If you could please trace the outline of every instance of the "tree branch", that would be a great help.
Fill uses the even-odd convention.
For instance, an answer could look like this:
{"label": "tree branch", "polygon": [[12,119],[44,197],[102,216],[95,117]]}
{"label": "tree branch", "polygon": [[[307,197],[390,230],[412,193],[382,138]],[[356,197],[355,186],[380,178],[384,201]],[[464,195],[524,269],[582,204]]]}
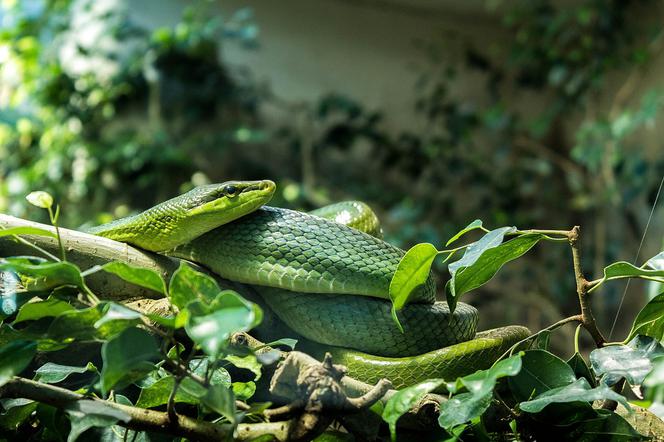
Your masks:
{"label": "tree branch", "polygon": [[119,404],[92,397],[87,397],[63,388],[18,377],[13,377],[4,385],[0,389],[0,398],[24,398],[53,406],[60,409],[67,408],[77,401],[88,400],[102,403],[107,406],[127,414],[130,418],[128,422],[119,421],[117,425],[134,430],[156,432],[198,440],[225,440],[234,437],[236,441],[251,440],[261,435],[270,434],[277,440],[282,441],[289,440],[289,433],[292,425],[291,421],[282,422],[251,424],[240,424],[235,432],[232,424],[219,424],[193,419],[187,416],[177,415],[177,424],[173,425],[168,413]]}

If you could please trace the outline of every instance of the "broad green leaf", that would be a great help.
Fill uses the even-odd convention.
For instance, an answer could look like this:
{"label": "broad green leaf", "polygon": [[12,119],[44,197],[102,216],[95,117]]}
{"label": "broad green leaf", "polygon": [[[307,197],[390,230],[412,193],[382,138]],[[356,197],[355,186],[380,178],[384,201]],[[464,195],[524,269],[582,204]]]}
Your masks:
{"label": "broad green leaf", "polygon": [[152,361],[158,358],[158,348],[155,339],[145,331],[134,327],[125,330],[102,345],[102,353],[103,367],[101,373],[101,384],[104,395],[121,381],[128,383],[141,377],[154,368]]}
{"label": "broad green leaf", "polygon": [[414,246],[402,257],[394,274],[390,282],[389,289],[389,296],[392,301],[392,316],[403,334],[403,330],[397,318],[396,312],[405,306],[414,290],[425,283],[429,276],[431,266],[438,252],[436,248],[431,244],[427,243],[422,243]]}
{"label": "broad green leaf", "polygon": [[590,360],[593,371],[599,376],[603,375],[603,382],[611,386],[624,377],[631,386],[640,385],[652,368],[652,361],[658,357],[664,355],[664,348],[654,338],[638,335],[625,345],[613,345],[593,350],[590,354]]}
{"label": "broad green leaf", "polygon": [[210,385],[207,389],[206,394],[200,398],[201,403],[205,405],[208,408],[226,418],[230,422],[234,424],[236,421],[236,407],[234,394],[231,388],[220,385]]}
{"label": "broad green leaf", "polygon": [[28,303],[21,307],[16,318],[13,323],[14,324],[29,320],[35,320],[47,317],[53,317],[58,316],[62,313],[74,310],[74,309],[69,303],[50,296],[47,300]]}
{"label": "broad green leaf", "polygon": [[54,318],[47,331],[46,336],[56,341],[87,340],[107,338],[114,335],[131,326],[132,323],[125,321],[109,321],[95,328],[95,324],[102,318],[106,303],[101,303],[96,306],[84,309],[67,311],[60,314]]}
{"label": "broad green leaf", "polygon": [[[518,258],[530,250],[544,236],[537,234],[528,234],[519,236],[496,246],[496,241],[513,228],[505,228],[494,234],[483,244],[483,248],[475,248],[470,258],[465,262],[466,255],[460,260],[449,265],[452,278],[447,282],[446,287],[447,300],[452,311],[455,307],[458,298],[465,293],[481,286],[490,280],[504,264]],[[474,245],[479,244],[489,233]],[[470,253],[470,247],[466,253]]]}
{"label": "broad green leaf", "polygon": [[[221,385],[227,387],[231,386],[231,376],[225,368],[221,367],[215,367],[210,376],[209,383],[212,385]],[[209,359],[207,358],[194,359],[188,364],[191,371],[201,377],[205,377],[208,370]]]}
{"label": "broad green leaf", "polygon": [[115,321],[130,321],[132,325],[139,323],[142,317],[141,313],[114,302],[108,302],[105,306],[102,312],[102,317],[94,323],[94,328],[100,328],[106,324]]}
{"label": "broad green leaf", "polygon": [[67,442],[73,442],[84,432],[90,428],[95,427],[108,427],[120,421],[124,422],[128,422],[132,419],[128,414],[102,401],[94,400],[80,400],[72,403],[66,407],[64,409],[70,419],[71,427]]}
{"label": "broad green leaf", "polygon": [[58,236],[53,232],[45,229],[25,226],[26,227],[15,227],[3,229],[0,229],[0,237],[8,236],[13,235],[27,235],[44,236],[54,238]]}
{"label": "broad green leaf", "polygon": [[649,336],[659,341],[664,338],[664,294],[660,294],[649,301],[641,310],[635,319],[630,332],[624,342],[628,342],[636,336],[641,335]]}
{"label": "broad green leaf", "polygon": [[231,387],[234,395],[238,400],[247,400],[253,396],[256,390],[256,383],[252,381],[246,382],[233,382]]}
{"label": "broad green leaf", "polygon": [[247,331],[262,321],[262,311],[257,305],[246,300],[235,292],[227,290],[218,294],[212,303],[208,304],[201,301],[193,301],[186,306],[189,316],[185,329],[189,337],[197,344],[210,356],[217,356],[228,343],[229,338],[234,332]]}
{"label": "broad green leaf", "polygon": [[183,261],[170,280],[169,289],[169,295],[171,303],[181,309],[185,308],[188,303],[192,301],[197,300],[207,303],[212,302],[221,291],[216,281],[210,276],[195,270]]}
{"label": "broad green leaf", "polygon": [[446,387],[449,392],[456,393],[460,391],[464,388],[470,392],[476,392],[493,388],[496,380],[505,377],[509,377],[517,375],[520,371],[522,366],[522,355],[521,353],[500,361],[488,369],[476,371],[475,373],[459,378],[454,382],[447,383]]}
{"label": "broad green leaf", "polygon": [[585,378],[592,387],[595,387],[597,384],[595,378],[587,364],[581,354],[575,353],[567,362],[574,372],[577,378]]}
{"label": "broad green leaf", "polygon": [[648,269],[637,267],[630,263],[622,261],[611,264],[604,269],[604,275],[601,281],[603,282],[609,280],[632,277],[640,277],[650,279],[664,280],[664,269]]}
{"label": "broad green leaf", "polygon": [[521,353],[497,363],[488,370],[481,370],[445,385],[452,394],[464,389],[468,392],[454,395],[442,408],[438,420],[440,426],[448,431],[479,418],[487,409],[491,403],[497,380],[504,377],[512,377],[518,375],[522,368]]}
{"label": "broad green leaf", "polygon": [[439,387],[444,383],[444,379],[431,379],[403,389],[394,394],[387,402],[382,413],[382,418],[389,426],[392,441],[396,441],[396,424],[399,418],[415,405],[427,394]]}
{"label": "broad green leaf", "polygon": [[[143,408],[150,408],[160,406],[167,403],[175,383],[175,378],[172,376],[168,376],[158,380],[148,387],[141,390],[136,406]],[[195,404],[199,403],[199,399],[195,396],[189,394],[182,388],[178,388],[175,397],[175,402],[180,403],[184,403]]]}
{"label": "broad green leaf", "polygon": [[522,402],[519,405],[520,409],[529,413],[537,413],[541,411],[548,405],[554,403],[585,402],[591,402],[602,399],[606,399],[613,400],[620,403],[628,409],[631,409],[625,397],[611,390],[607,385],[602,383],[597,388],[592,388],[584,377],[575,381],[571,384],[549,390],[539,395],[534,399]]}
{"label": "broad green leaf", "polygon": [[33,341],[17,340],[1,346],[0,347],[0,386],[4,385],[14,376],[22,372],[29,364],[35,356],[37,349],[37,343]]}
{"label": "broad green leaf", "polygon": [[462,236],[471,231],[482,227],[483,223],[480,219],[476,219],[469,224],[464,228],[448,240],[445,246],[447,247]]}
{"label": "broad green leaf", "polygon": [[29,263],[24,259],[6,258],[8,259],[0,259],[0,270],[9,270],[18,273],[21,277],[21,281],[25,288],[30,291],[36,291],[49,290],[57,287],[68,286],[83,287],[83,281],[79,268],[68,262],[48,262],[36,264]]}
{"label": "broad green leaf", "polygon": [[115,261],[103,265],[101,268],[107,272],[113,274],[130,283],[152,290],[161,294],[166,294],[166,284],[160,274],[155,271],[141,267],[130,265],[123,262]]}
{"label": "broad green leaf", "polygon": [[53,198],[48,192],[42,191],[33,191],[26,196],[26,200],[31,204],[37,207],[47,209],[53,206]]}
{"label": "broad green leaf", "polygon": [[254,374],[254,382],[260,379],[262,372],[262,365],[254,354],[248,354],[250,355],[243,356],[227,355],[224,359],[232,363],[235,367],[246,369],[250,371]]}
{"label": "broad green leaf", "polygon": [[37,376],[36,380],[46,383],[57,383],[62,381],[72,374],[75,373],[81,374],[90,371],[96,371],[96,368],[91,364],[84,366],[74,366],[62,365],[50,362],[48,362],[37,369],[35,372]]}
{"label": "broad green leaf", "polygon": [[24,423],[37,408],[39,403],[37,402],[25,399],[2,399],[0,402],[4,411],[0,416],[0,427],[12,431],[16,431],[20,425]]}
{"label": "broad green leaf", "polygon": [[544,350],[530,350],[525,352],[522,358],[522,367],[520,372],[516,376],[508,378],[508,384],[516,399],[520,401],[526,401],[543,393],[552,389],[569,385],[575,381],[576,377],[571,367],[560,358]]}

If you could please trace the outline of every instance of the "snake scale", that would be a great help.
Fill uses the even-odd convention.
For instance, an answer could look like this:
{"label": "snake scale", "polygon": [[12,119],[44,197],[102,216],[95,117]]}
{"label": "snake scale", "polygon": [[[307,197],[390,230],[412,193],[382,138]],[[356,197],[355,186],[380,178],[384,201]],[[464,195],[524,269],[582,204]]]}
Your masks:
{"label": "snake scale", "polygon": [[412,294],[411,303],[398,313],[405,332],[400,332],[391,318],[388,292],[390,282],[404,251],[383,241],[380,227],[374,214],[361,202],[341,203],[323,208],[310,214],[266,206],[275,191],[274,182],[264,181],[237,181],[201,186],[136,215],[93,228],[90,233],[129,243],[145,249],[187,259],[202,265],[224,278],[241,283],[251,284],[280,319],[299,334],[319,344],[333,355],[335,362],[346,365],[350,376],[370,383],[387,376],[397,389],[430,378],[452,379],[489,366],[513,344],[529,335],[526,327],[508,326],[475,334],[479,312],[469,305],[460,302],[452,315],[445,302],[436,302],[436,289],[432,276]]}

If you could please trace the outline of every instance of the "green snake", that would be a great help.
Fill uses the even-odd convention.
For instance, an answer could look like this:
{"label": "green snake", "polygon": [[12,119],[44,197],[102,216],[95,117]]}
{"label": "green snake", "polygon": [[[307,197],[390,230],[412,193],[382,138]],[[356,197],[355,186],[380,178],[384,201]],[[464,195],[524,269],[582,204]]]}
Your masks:
{"label": "green snake", "polygon": [[201,186],[138,214],[90,229],[91,233],[132,244],[144,249],[190,260],[229,280],[252,285],[272,311],[293,330],[331,353],[336,363],[347,365],[349,376],[372,383],[385,376],[398,388],[432,378],[452,379],[489,366],[515,343],[530,335],[526,327],[508,326],[475,334],[479,312],[468,304],[460,303],[451,315],[446,302],[436,302],[436,288],[432,276],[412,293],[412,301],[398,313],[404,332],[400,332],[393,322],[388,292],[390,282],[404,251],[382,240],[382,233],[375,215],[365,204],[358,202],[339,203],[308,214],[291,210],[266,206],[276,189],[273,181],[258,181],[237,181]]}

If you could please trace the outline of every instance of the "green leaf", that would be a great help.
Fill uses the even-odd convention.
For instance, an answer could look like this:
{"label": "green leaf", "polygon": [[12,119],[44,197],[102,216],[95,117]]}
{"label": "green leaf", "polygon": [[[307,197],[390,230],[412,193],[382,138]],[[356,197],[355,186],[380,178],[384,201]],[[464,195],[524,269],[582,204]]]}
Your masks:
{"label": "green leaf", "polygon": [[67,311],[60,314],[52,321],[46,333],[47,337],[59,342],[78,339],[82,340],[101,339],[110,337],[133,325],[133,324],[127,321],[109,321],[95,328],[95,324],[102,318],[106,303],[101,303],[96,306],[84,309]]}
{"label": "green leaf", "polygon": [[84,432],[90,428],[95,427],[108,427],[120,421],[127,423],[132,419],[128,414],[112,406],[101,401],[93,400],[80,400],[72,403],[64,408],[70,420],[71,428],[67,442],[73,442]]}
{"label": "green leaf", "polygon": [[204,302],[212,302],[221,291],[216,281],[210,276],[195,270],[183,261],[170,280],[169,289],[169,295],[171,303],[181,309],[185,308],[188,303],[192,301],[197,300]]}
{"label": "green leaf", "polygon": [[640,385],[652,368],[652,361],[658,357],[664,355],[664,349],[657,340],[647,336],[638,335],[625,345],[613,345],[593,350],[590,354],[591,367],[598,376],[603,375],[603,382],[611,386],[624,377],[631,386]]}
{"label": "green leaf", "polygon": [[36,378],[39,382],[48,383],[57,383],[62,381],[72,374],[75,373],[81,374],[90,371],[96,371],[96,368],[91,364],[81,367],[56,364],[56,363],[49,362],[39,367],[35,372],[37,376]]}
{"label": "green leaf", "polygon": [[602,282],[615,279],[633,277],[639,277],[649,279],[664,280],[664,269],[648,269],[637,267],[630,263],[622,261],[611,264],[604,269],[604,275],[600,282]]}
{"label": "green leaf", "polygon": [[[160,406],[167,403],[175,383],[175,378],[172,376],[167,376],[160,379],[148,387],[141,390],[136,406],[143,408],[150,408]],[[182,388],[178,388],[175,397],[175,402],[179,403],[198,404],[199,400],[197,397],[188,393]]]}
{"label": "green leaf", "polygon": [[160,274],[155,271],[148,269],[127,264],[123,262],[116,261],[105,264],[101,268],[105,271],[115,275],[128,282],[154,291],[166,295],[166,284]]}
{"label": "green leaf", "polygon": [[81,288],[84,284],[78,267],[68,262],[47,262],[36,264],[29,263],[24,259],[18,258],[8,258],[6,259],[0,259],[0,270],[8,270],[13,271],[21,275],[21,281],[25,288],[30,291],[41,291],[63,286],[73,286]]}
{"label": "green leaf", "polygon": [[186,306],[189,316],[185,329],[189,337],[202,348],[205,353],[216,357],[227,344],[230,336],[235,332],[248,331],[262,321],[262,311],[257,305],[246,300],[233,291],[227,290],[218,294],[212,303],[208,304],[201,301],[193,301]]}
{"label": "green leaf", "polygon": [[607,385],[603,383],[593,389],[585,378],[579,378],[571,384],[549,390],[539,395],[533,400],[521,402],[519,405],[520,409],[529,413],[537,413],[541,411],[548,405],[554,403],[585,402],[591,402],[602,399],[606,399],[613,400],[620,403],[628,409],[632,410],[625,397],[611,390]]}
{"label": "green leaf", "polygon": [[[473,245],[473,250],[468,249],[462,258],[449,266],[452,277],[446,285],[447,300],[451,310],[455,308],[458,298],[465,293],[481,286],[490,280],[504,264],[520,257],[532,248],[544,236],[537,234],[528,234],[519,236],[502,244],[496,245],[499,239],[502,240],[502,235],[509,232],[513,229],[508,227],[492,231],[486,235],[479,241]],[[490,233],[494,234],[486,240],[482,242]],[[466,259],[466,255],[471,252],[470,258]]]}
{"label": "green leaf", "polygon": [[415,405],[427,394],[439,387],[444,383],[444,379],[431,379],[403,389],[396,393],[388,400],[382,413],[382,418],[389,426],[392,441],[396,441],[396,424],[399,418]]}
{"label": "green leaf", "polygon": [[525,352],[522,358],[522,368],[519,374],[508,379],[508,385],[517,400],[522,401],[526,401],[543,393],[552,389],[562,387],[572,383],[577,379],[571,367],[561,359],[554,355],[544,350],[530,350]]}
{"label": "green leaf", "polygon": [[640,311],[634,321],[630,332],[624,342],[628,342],[636,336],[641,335],[649,336],[659,341],[664,340],[664,292],[650,300]]}
{"label": "green leaf", "polygon": [[108,302],[102,311],[102,317],[94,323],[94,328],[101,328],[106,324],[115,321],[130,321],[132,325],[139,323],[142,317],[141,313],[119,304],[112,302]]}
{"label": "green leaf", "polygon": [[16,431],[20,425],[26,421],[37,408],[39,403],[37,402],[25,399],[1,399],[0,402],[4,411],[0,416],[0,427],[12,431]]}
{"label": "green leaf", "polygon": [[126,384],[141,377],[155,367],[150,361],[158,358],[158,348],[155,339],[145,331],[134,327],[125,330],[102,345],[102,354],[103,366],[101,374],[101,384],[104,395],[121,381]]}
{"label": "green leaf", "polygon": [[437,255],[438,251],[432,244],[426,243],[422,243],[414,246],[402,257],[394,274],[391,280],[389,288],[389,296],[392,301],[394,309],[398,311],[404,307],[407,303],[411,294],[418,287],[424,284],[429,276],[432,263]]}
{"label": "green leaf", "polygon": [[44,191],[34,191],[26,196],[26,200],[31,204],[37,207],[47,209],[52,207],[53,203],[53,197],[48,193]]}
{"label": "green leaf", "polygon": [[460,392],[464,388],[471,392],[476,392],[493,388],[496,380],[505,377],[509,377],[517,375],[521,371],[522,365],[522,355],[521,353],[498,362],[487,370],[479,370],[472,374],[459,378],[455,382],[447,383],[446,386],[447,390],[452,393]]}
{"label": "green leaf", "polygon": [[34,302],[26,304],[21,307],[17,316],[13,323],[14,324],[29,320],[35,320],[47,317],[55,317],[65,312],[75,310],[69,303],[50,296],[49,298],[43,301]]}
{"label": "green leaf", "polygon": [[208,408],[224,417],[234,425],[236,421],[236,412],[235,397],[231,388],[220,385],[210,385],[205,395],[201,397],[201,403],[205,405]]}
{"label": "green leaf", "polygon": [[246,369],[250,371],[254,374],[254,382],[260,379],[262,372],[262,365],[254,354],[248,354],[250,355],[243,356],[227,355],[224,359],[230,362],[235,366],[239,368]]}
{"label": "green leaf", "polygon": [[447,247],[462,236],[471,231],[482,227],[483,223],[480,219],[476,219],[469,224],[464,228],[448,240],[445,246]]}
{"label": "green leaf", "polygon": [[14,376],[22,372],[29,364],[35,356],[37,349],[37,343],[33,341],[21,340],[16,340],[0,347],[0,386],[4,385]]}
{"label": "green leaf", "polygon": [[480,417],[487,409],[491,403],[495,386],[498,379],[505,377],[512,377],[518,375],[522,369],[522,354],[518,354],[498,362],[488,370],[481,370],[467,376],[459,378],[454,382],[445,385],[452,394],[464,389],[468,392],[454,395],[441,409],[438,421],[441,427],[448,431]]}
{"label": "green leaf", "polygon": [[576,352],[567,362],[574,372],[577,378],[585,378],[592,387],[595,387],[597,384],[594,376],[590,370],[582,355]]}
{"label": "green leaf", "polygon": [[[630,442],[649,439],[639,433],[621,416],[607,410],[596,410],[595,415],[574,420],[570,425],[556,425],[546,428],[547,433],[544,436],[554,440],[572,440],[578,442],[630,441]],[[552,434],[552,430],[558,432]]]}
{"label": "green leaf", "polygon": [[253,396],[256,390],[256,383],[252,381],[246,382],[233,382],[231,387],[234,395],[238,400],[247,400]]}
{"label": "green leaf", "polygon": [[57,238],[57,235],[53,232],[45,229],[33,227],[23,226],[25,227],[15,227],[3,229],[0,229],[0,237],[8,236],[13,235],[29,235],[42,236],[54,238]]}

